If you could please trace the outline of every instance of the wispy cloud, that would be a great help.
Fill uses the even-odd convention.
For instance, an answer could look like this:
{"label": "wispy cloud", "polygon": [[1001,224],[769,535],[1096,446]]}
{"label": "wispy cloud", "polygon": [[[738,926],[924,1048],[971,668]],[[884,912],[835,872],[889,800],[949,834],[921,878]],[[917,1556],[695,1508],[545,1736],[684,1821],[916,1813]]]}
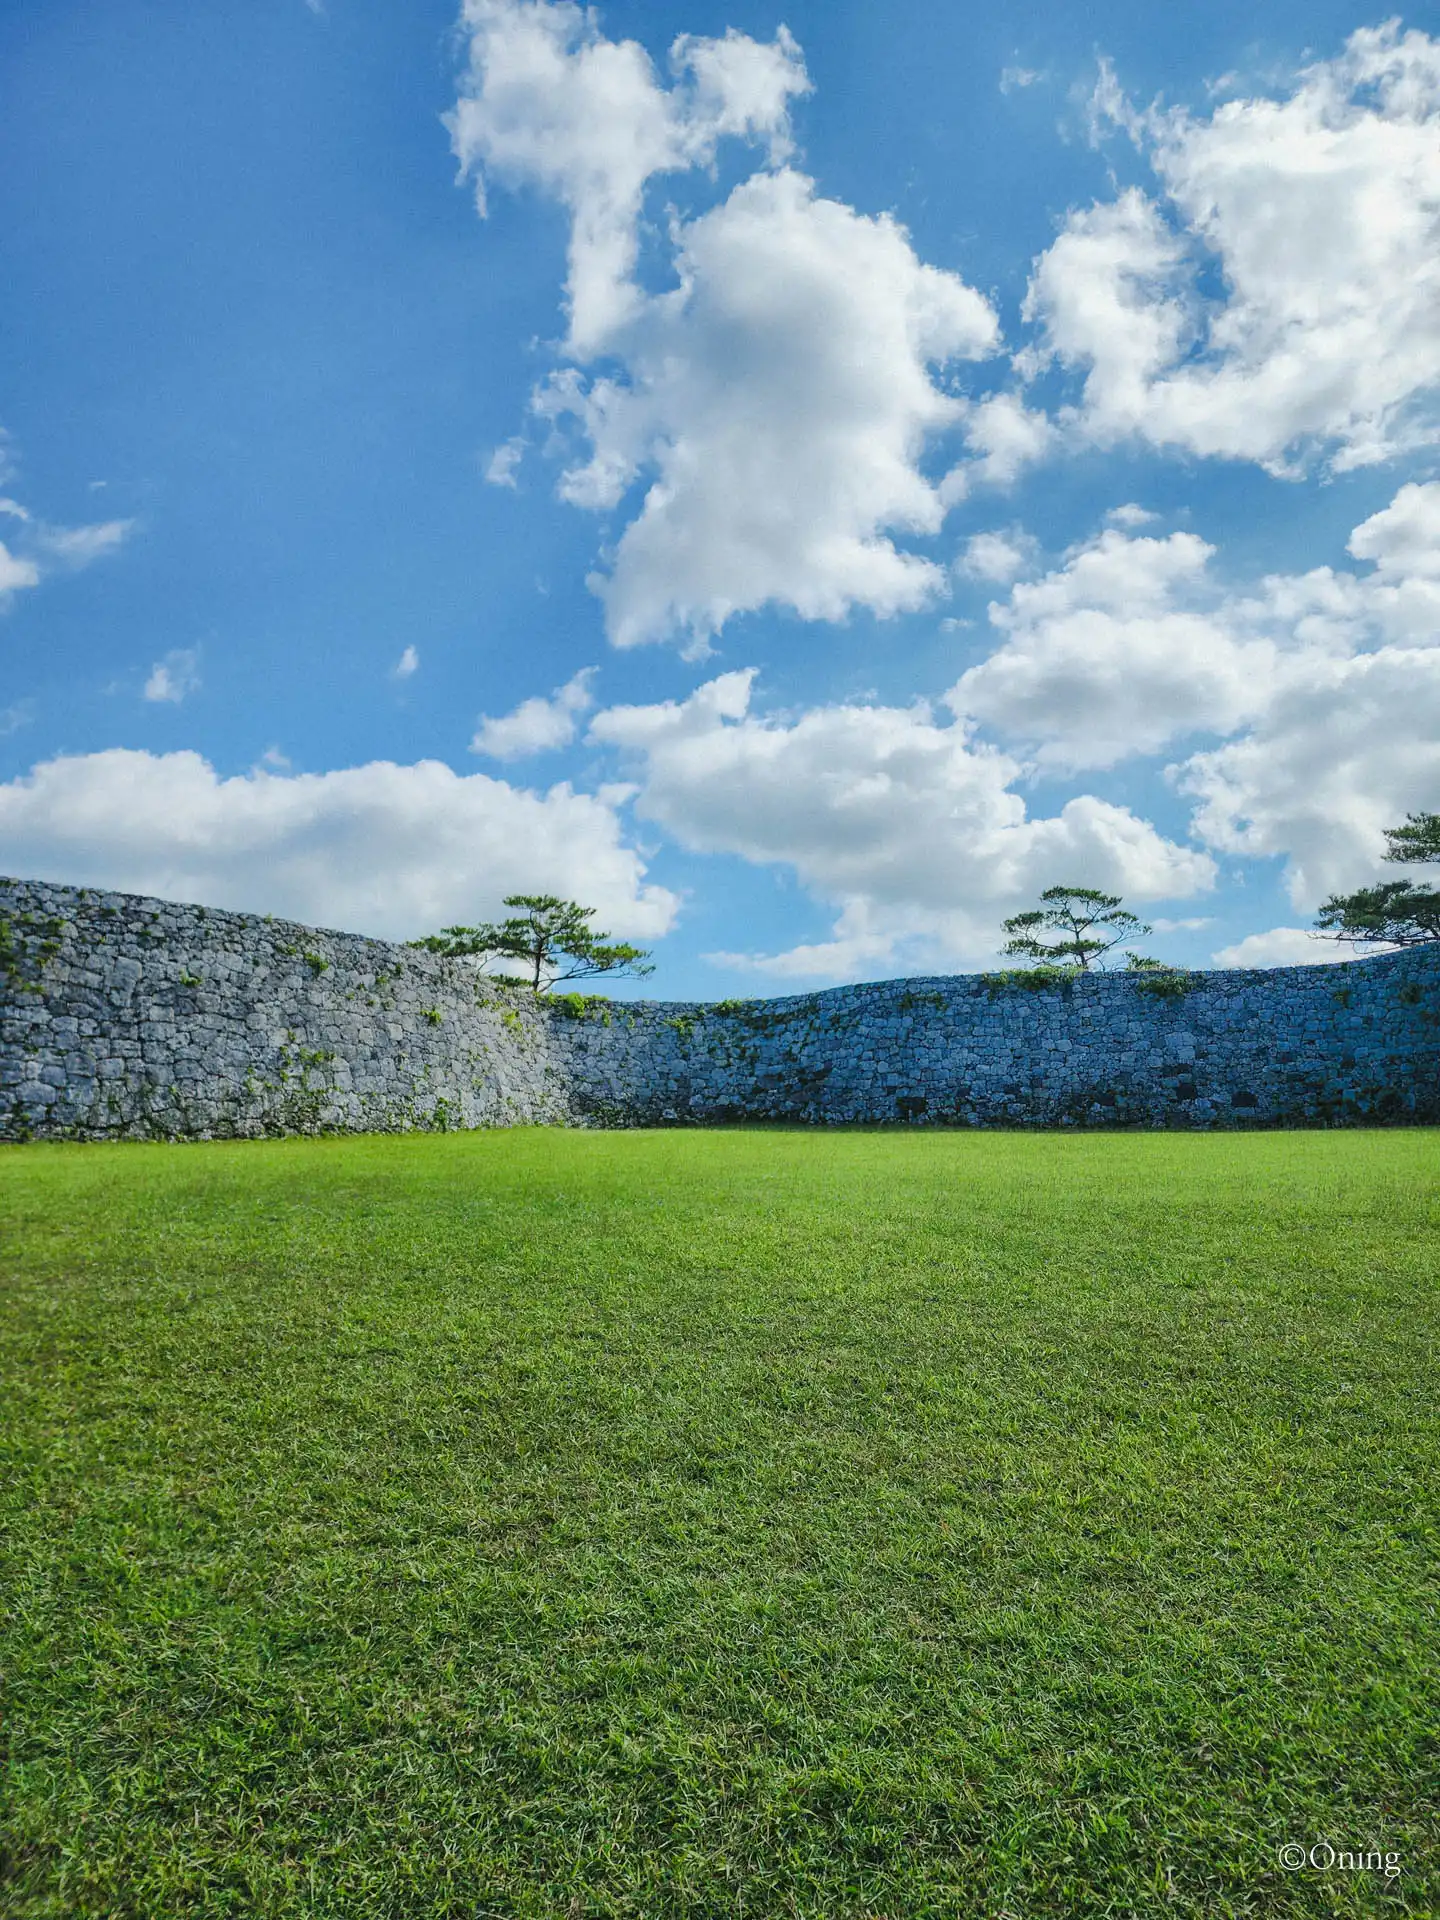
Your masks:
{"label": "wispy cloud", "polygon": [[117,519],[104,522],[71,527],[41,525],[37,527],[36,540],[44,552],[69,569],[78,570],[117,550],[135,529],[137,522],[132,519]]}
{"label": "wispy cloud", "polygon": [[[0,517],[13,523],[10,546],[0,541],[0,611],[15,592],[35,587],[56,570],[77,571],[118,549],[138,525],[134,519],[116,519],[71,527],[44,521],[12,493],[0,496]],[[0,481],[13,480],[16,466],[4,433],[0,428]]]}
{"label": "wispy cloud", "polygon": [[179,704],[201,685],[198,669],[199,649],[177,649],[171,651],[153,666],[143,690],[143,698],[148,702]]}
{"label": "wispy cloud", "polygon": [[34,562],[11,553],[4,543],[0,541],[0,607],[4,606],[10,596],[17,591],[38,586],[41,576],[40,571]]}
{"label": "wispy cloud", "polygon": [[487,482],[492,485],[513,489],[517,488],[516,471],[525,449],[523,436],[515,436],[495,450],[487,466],[485,476]]}

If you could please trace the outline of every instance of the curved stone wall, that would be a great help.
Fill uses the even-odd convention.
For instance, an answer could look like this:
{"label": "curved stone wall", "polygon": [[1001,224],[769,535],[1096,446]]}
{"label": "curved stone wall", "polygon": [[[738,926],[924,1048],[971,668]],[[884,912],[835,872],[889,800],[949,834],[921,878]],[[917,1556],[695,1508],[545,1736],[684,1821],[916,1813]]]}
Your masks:
{"label": "curved stone wall", "polygon": [[484,984],[469,967],[384,942],[160,900],[3,880],[0,891],[0,1128],[5,1137],[196,1137],[498,1125],[563,1120],[570,1114],[565,1084],[549,1054],[550,1020],[532,1005]]}
{"label": "curved stone wall", "polygon": [[1135,975],[1101,975],[1035,991],[1011,975],[902,980],[771,1000],[704,1004],[535,999],[494,985],[467,965],[380,941],[163,901],[31,882],[0,881],[0,1138],[189,1138],[550,1123],[627,1126],[739,1122],[1195,1128],[1440,1122],[1440,952],[1423,950],[1337,966],[1191,974],[1186,991],[1167,995]]}

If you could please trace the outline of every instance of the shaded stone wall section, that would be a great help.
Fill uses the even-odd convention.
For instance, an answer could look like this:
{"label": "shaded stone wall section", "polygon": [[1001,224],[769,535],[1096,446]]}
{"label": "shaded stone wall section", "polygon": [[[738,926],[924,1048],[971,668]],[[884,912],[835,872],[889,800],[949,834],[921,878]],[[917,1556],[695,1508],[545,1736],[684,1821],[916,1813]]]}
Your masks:
{"label": "shaded stone wall section", "polygon": [[1185,992],[1159,993],[1134,974],[1098,974],[1037,991],[1002,975],[905,980],[751,1003],[640,1008],[618,1034],[579,1020],[557,1038],[576,1112],[637,1125],[763,1120],[811,1124],[1187,1128],[1405,1124],[1440,1121],[1440,952],[1415,952],[1332,966],[1190,974]]}

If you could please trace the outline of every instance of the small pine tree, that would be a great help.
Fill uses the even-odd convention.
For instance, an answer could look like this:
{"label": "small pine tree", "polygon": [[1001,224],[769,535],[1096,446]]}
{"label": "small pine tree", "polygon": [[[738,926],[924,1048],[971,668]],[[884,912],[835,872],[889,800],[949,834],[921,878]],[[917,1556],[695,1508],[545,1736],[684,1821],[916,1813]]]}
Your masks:
{"label": "small pine tree", "polygon": [[[1082,887],[1054,886],[1041,893],[1042,906],[1003,921],[1004,931],[1010,936],[1002,950],[1006,955],[1030,960],[1040,965],[1089,971],[1114,949],[1147,935],[1153,930],[1122,906],[1120,897]],[[1126,962],[1132,967],[1150,970],[1161,964],[1130,952]],[[1057,936],[1047,940],[1041,934]]]}
{"label": "small pine tree", "polygon": [[439,933],[408,944],[441,954],[478,959],[483,966],[493,959],[519,961],[526,971],[521,978],[539,995],[564,982],[603,975],[640,977],[654,972],[648,952],[628,943],[611,942],[609,935],[590,926],[596,909],[548,895],[505,897],[504,905],[524,910],[501,923],[447,927]]}

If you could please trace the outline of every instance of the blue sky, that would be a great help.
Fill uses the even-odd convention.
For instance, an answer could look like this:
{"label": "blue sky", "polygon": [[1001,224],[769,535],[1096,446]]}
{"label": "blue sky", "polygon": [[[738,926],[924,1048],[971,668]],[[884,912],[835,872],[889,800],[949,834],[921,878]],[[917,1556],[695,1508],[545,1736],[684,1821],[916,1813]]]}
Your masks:
{"label": "blue sky", "polygon": [[164,894],[402,937],[494,914],[505,891],[548,889],[595,903],[610,930],[654,946],[664,995],[753,993],[991,962],[1004,918],[1055,882],[1107,886],[1159,926],[1150,949],[1189,964],[1269,964],[1325,956],[1304,936],[1319,898],[1375,875],[1385,825],[1440,800],[1440,502],[1435,456],[1440,364],[1440,44],[1415,25],[1339,6],[1010,7],[640,4],[593,12],[516,0],[449,6],[259,0],[249,8],[55,1],[0,16],[0,429],[0,870]]}

